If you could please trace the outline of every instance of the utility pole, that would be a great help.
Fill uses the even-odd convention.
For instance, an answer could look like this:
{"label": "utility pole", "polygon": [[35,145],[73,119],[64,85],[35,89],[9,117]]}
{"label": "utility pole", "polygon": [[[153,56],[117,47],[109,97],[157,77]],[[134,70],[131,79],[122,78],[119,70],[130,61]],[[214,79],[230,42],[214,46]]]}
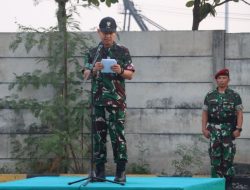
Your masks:
{"label": "utility pole", "polygon": [[229,11],[229,4],[227,1],[225,4],[225,30],[227,34],[229,27],[229,17],[228,19]]}

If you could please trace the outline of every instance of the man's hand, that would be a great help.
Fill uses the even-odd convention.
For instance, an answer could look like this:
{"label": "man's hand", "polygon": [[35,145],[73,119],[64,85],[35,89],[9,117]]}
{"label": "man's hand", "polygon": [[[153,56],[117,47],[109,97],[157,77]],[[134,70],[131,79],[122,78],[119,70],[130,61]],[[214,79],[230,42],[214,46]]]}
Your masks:
{"label": "man's hand", "polygon": [[104,67],[104,65],[100,62],[96,62],[95,65],[94,69],[93,67],[93,72],[102,70]]}
{"label": "man's hand", "polygon": [[240,136],[240,131],[236,130],[234,131],[233,132],[233,137],[237,138],[238,137]]}
{"label": "man's hand", "polygon": [[203,135],[207,138],[210,138],[210,132],[206,129],[202,129],[202,131]]}
{"label": "man's hand", "polygon": [[[93,74],[96,75],[96,72],[102,70],[104,67],[102,63],[100,62],[96,62],[94,67],[93,68]],[[91,74],[91,70],[87,69],[86,69],[83,74],[83,76],[84,80],[88,80],[90,78]]]}
{"label": "man's hand", "polygon": [[119,64],[115,64],[111,67],[112,71],[113,71],[118,74],[120,74],[122,70],[121,66]]}

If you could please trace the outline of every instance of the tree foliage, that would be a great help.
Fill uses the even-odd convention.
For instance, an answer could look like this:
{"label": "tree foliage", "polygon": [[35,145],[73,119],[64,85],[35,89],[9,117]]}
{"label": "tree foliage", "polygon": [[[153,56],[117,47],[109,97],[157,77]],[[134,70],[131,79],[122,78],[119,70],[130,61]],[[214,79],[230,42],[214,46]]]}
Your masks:
{"label": "tree foliage", "polygon": [[175,151],[174,151],[176,159],[171,162],[171,164],[175,169],[174,177],[175,176],[192,176],[194,173],[194,171],[201,168],[203,164],[204,156],[206,155],[206,151],[201,150],[201,143],[207,143],[205,139],[199,137],[197,138],[198,144],[197,142],[193,145],[192,146],[188,146],[184,144],[178,144]]}
{"label": "tree foliage", "polygon": [[[54,0],[58,3],[74,3],[79,4],[84,3],[85,6],[87,2],[88,6],[93,5],[98,6],[101,4],[99,3],[104,3],[109,7],[113,4],[118,3],[119,0]],[[34,3],[37,4],[38,4],[40,0],[34,0]]]}
{"label": "tree foliage", "polygon": [[[18,94],[13,94],[1,101],[2,107],[6,108],[6,106],[17,111],[29,110],[39,121],[30,125],[28,130],[29,136],[25,138],[23,143],[19,143],[15,142],[13,152],[16,158],[31,158],[27,164],[21,162],[20,164],[30,169],[29,172],[34,172],[38,173],[45,172],[66,172],[71,171],[78,172],[82,171],[83,167],[81,159],[88,149],[87,142],[83,135],[83,128],[88,127],[88,99],[82,99],[83,93],[87,96],[87,92],[82,90],[81,75],[81,64],[76,56],[75,52],[83,52],[86,47],[86,38],[78,33],[67,33],[67,44],[66,65],[75,69],[71,70],[65,70],[64,57],[65,59],[64,49],[65,45],[62,36],[57,27],[51,28],[46,31],[42,31],[34,30],[21,26],[23,32],[17,34],[16,39],[10,46],[13,51],[23,44],[28,53],[34,48],[42,50],[47,50],[48,54],[46,57],[37,59],[37,64],[45,64],[47,68],[47,72],[37,69],[32,72],[25,72],[21,75],[15,75],[15,81],[9,85],[9,90],[17,89],[17,92],[22,92],[31,87],[41,93],[48,90],[53,91],[53,98],[42,101],[38,99],[20,98]],[[85,144],[85,148],[78,145]],[[73,160],[74,164],[72,166],[70,160]]]}
{"label": "tree foliage", "polygon": [[193,19],[192,30],[198,30],[200,22],[206,18],[209,14],[215,17],[216,15],[216,9],[217,7],[226,3],[229,3],[230,1],[234,2],[238,2],[241,1],[249,5],[250,5],[247,1],[243,0],[190,0],[186,3],[186,7],[192,7],[193,9]]}

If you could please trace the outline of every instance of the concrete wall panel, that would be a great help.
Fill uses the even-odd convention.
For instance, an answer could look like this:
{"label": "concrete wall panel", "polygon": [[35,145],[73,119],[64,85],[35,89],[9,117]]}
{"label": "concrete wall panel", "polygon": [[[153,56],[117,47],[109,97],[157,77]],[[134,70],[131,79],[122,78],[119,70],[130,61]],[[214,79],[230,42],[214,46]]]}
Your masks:
{"label": "concrete wall panel", "polygon": [[[235,162],[240,163],[245,163],[249,164],[249,160],[250,156],[249,157],[250,147],[250,141],[249,137],[247,138],[240,138],[235,140],[236,145],[236,149]],[[242,132],[245,133],[246,133],[246,131]],[[245,126],[248,127],[250,126]]]}
{"label": "concrete wall panel", "polygon": [[26,110],[21,110],[20,112],[16,113],[14,110],[10,109],[1,109],[0,112],[0,134],[23,133],[27,133],[28,131],[28,127],[33,123],[40,123],[39,120],[37,120],[31,112]]}
{"label": "concrete wall panel", "polygon": [[39,90],[35,89],[31,86],[29,86],[23,90],[24,91],[19,92],[15,88],[11,90],[7,89],[9,88],[9,84],[0,84],[1,91],[0,96],[0,98],[4,98],[6,96],[10,96],[12,94],[17,94],[18,92],[19,97],[19,98],[23,98],[32,99],[34,98],[42,101],[50,99],[54,96],[54,91],[52,87],[48,87],[44,88],[41,87]]}
{"label": "concrete wall panel", "polygon": [[1,58],[0,67],[0,81],[3,82],[12,82],[15,78],[16,75],[19,76],[25,72],[30,73],[37,69],[44,71],[47,71],[47,64],[46,62],[42,62],[38,64],[36,59],[34,58]]}
{"label": "concrete wall panel", "polygon": [[249,100],[250,90],[250,86],[231,86],[232,90],[233,89],[240,94],[244,108],[245,113],[246,112],[250,112],[250,104]]}
{"label": "concrete wall panel", "polygon": [[226,60],[226,66],[230,71],[230,80],[231,78],[230,84],[235,85],[250,85],[249,75],[250,71],[250,59],[246,59],[242,60]]}
{"label": "concrete wall panel", "polygon": [[0,157],[3,158],[10,158],[11,154],[10,151],[11,153],[11,145],[10,136],[5,134],[0,134],[1,135],[0,142],[1,146],[0,151]]}
{"label": "concrete wall panel", "polygon": [[250,58],[250,34],[248,33],[242,33],[240,34],[227,34],[225,44],[226,42],[226,59],[243,59]]}
{"label": "concrete wall panel", "polygon": [[[198,31],[194,32],[190,31],[173,31],[169,32],[132,32],[128,33],[124,32],[119,33],[119,37],[117,42],[129,47],[130,51],[133,56],[141,56],[145,55],[152,56],[190,56],[188,55],[197,56],[211,56],[212,54],[211,48],[212,44],[212,31]],[[45,50],[41,51],[36,48],[32,49],[28,55],[23,45],[19,47],[14,53],[9,50],[9,45],[14,41],[15,37],[15,33],[9,34],[2,33],[0,36],[0,40],[2,44],[0,51],[0,57],[39,57],[47,55]],[[91,40],[93,44],[97,44],[99,40],[96,33],[86,33],[87,35],[91,35]],[[138,43],[142,48],[144,49],[138,48]],[[133,36],[133,40],[131,40],[131,36]],[[168,35],[165,34],[168,33]]]}
{"label": "concrete wall panel", "polygon": [[[121,44],[128,46],[133,56],[145,56],[143,55],[152,56],[212,56],[212,31],[199,31],[195,32],[189,31],[168,31],[166,32],[140,32],[120,33],[120,38]],[[130,37],[133,36],[133,39]]]}
{"label": "concrete wall panel", "polygon": [[[202,110],[200,109],[142,109],[128,109],[127,112],[126,133],[137,134],[169,134],[193,134],[193,135],[197,134],[201,134],[201,116]],[[250,113],[244,113],[243,131],[240,138],[250,138],[250,128],[247,126],[250,121]],[[136,127],[134,127],[134,123],[137,123]]]}
{"label": "concrete wall panel", "polygon": [[[212,82],[212,57],[151,57],[134,57],[133,60],[136,69],[135,76],[131,82],[198,82],[196,81],[203,82]],[[194,70],[197,71],[194,74]]]}
{"label": "concrete wall panel", "polygon": [[[47,62],[45,60],[41,60],[40,58],[22,57],[23,58],[0,58],[0,81],[3,82],[13,82],[13,79],[14,81],[16,75],[19,76],[23,74],[24,72],[27,73],[31,73],[36,70],[40,70],[44,72],[48,72],[49,70]],[[68,72],[75,72],[75,67],[73,64],[69,64],[68,67]],[[83,65],[82,61],[83,63],[82,57],[76,57],[76,58],[79,62],[82,67]],[[78,80],[80,79],[75,79]]]}
{"label": "concrete wall panel", "polygon": [[25,49],[24,44],[22,44],[18,47],[14,53],[10,48],[9,49],[11,43],[13,43],[16,38],[16,33],[0,33],[0,39],[1,43],[0,50],[0,57],[38,57],[45,56],[47,51],[45,50],[47,49],[41,50],[36,49],[38,48],[32,48],[30,52],[28,54],[27,51]]}
{"label": "concrete wall panel", "polygon": [[[177,149],[177,145],[183,145],[187,147],[191,147],[197,144],[203,154],[198,154],[204,159],[203,162],[202,169],[202,173],[209,173],[209,164],[207,152],[207,143],[203,142],[199,140],[199,136],[187,135],[160,135],[151,134],[153,135],[148,134],[144,135],[136,134],[128,135],[127,136],[129,161],[129,163],[138,163],[140,159],[144,159],[148,163],[152,173],[157,174],[163,173],[167,173],[170,175],[174,174],[175,169],[172,164],[172,160],[180,160],[181,158],[177,156],[175,152]],[[194,173],[200,173],[199,169],[193,166],[191,166],[190,170]]]}
{"label": "concrete wall panel", "polygon": [[[188,109],[128,109],[127,116],[126,129],[126,133],[136,133],[161,134],[167,133],[168,134],[177,134],[175,133],[182,134],[184,130],[186,134],[194,134],[201,133],[200,129],[201,123],[200,125],[201,120],[200,115],[201,117],[201,109],[196,109],[192,110]],[[135,122],[137,123],[137,127],[133,127]]]}
{"label": "concrete wall panel", "polygon": [[202,84],[200,83],[132,83],[134,84],[129,83],[126,87],[128,91],[127,101],[130,108],[201,108],[206,94],[211,88],[211,84],[207,83]]}

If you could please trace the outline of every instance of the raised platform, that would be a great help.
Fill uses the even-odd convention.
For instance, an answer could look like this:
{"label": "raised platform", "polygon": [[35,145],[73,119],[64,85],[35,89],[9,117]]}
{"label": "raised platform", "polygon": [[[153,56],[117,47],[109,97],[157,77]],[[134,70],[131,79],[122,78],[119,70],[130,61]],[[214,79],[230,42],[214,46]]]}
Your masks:
{"label": "raised platform", "polygon": [[[59,176],[61,177],[36,177],[27,179],[19,180],[8,182],[0,183],[0,189],[5,190],[67,190],[77,190],[81,189],[92,190],[119,190],[123,189],[134,190],[224,190],[225,182],[224,178],[202,178],[180,177],[127,177],[127,183],[123,186],[118,184],[114,184],[109,182],[99,182],[89,183],[85,186],[83,186],[85,181],[77,183],[70,185],[67,183],[85,178],[81,176],[73,177]],[[113,177],[109,177],[106,179],[112,180],[115,178]]]}

